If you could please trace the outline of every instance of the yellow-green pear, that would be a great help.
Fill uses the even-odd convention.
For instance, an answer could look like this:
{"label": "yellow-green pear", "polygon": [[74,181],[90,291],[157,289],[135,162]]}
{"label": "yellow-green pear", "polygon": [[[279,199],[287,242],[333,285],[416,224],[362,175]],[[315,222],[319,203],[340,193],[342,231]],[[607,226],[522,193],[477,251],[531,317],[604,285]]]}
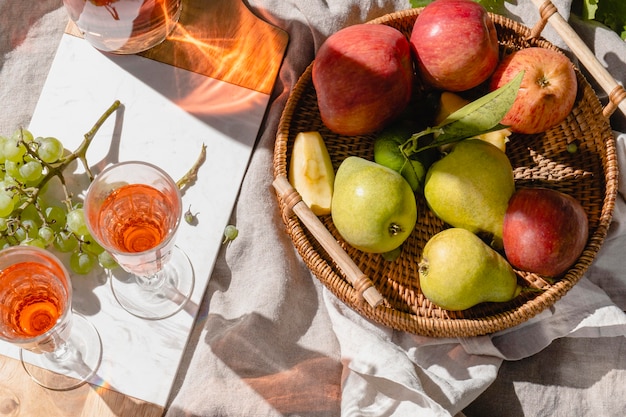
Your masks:
{"label": "yellow-green pear", "polygon": [[398,248],[410,235],[416,223],[417,215],[415,196],[409,184],[398,172],[374,162],[355,156],[350,156],[343,160],[336,173],[334,187],[334,193],[331,205],[331,213],[334,225],[344,240],[352,246],[365,252],[378,253],[386,253]]}
{"label": "yellow-green pear", "polygon": [[424,193],[428,205],[435,215],[451,226],[463,228],[491,240],[493,248],[502,249],[503,223],[509,200],[515,191],[515,184],[512,166],[506,154],[494,145],[479,139],[469,139],[460,142],[446,155],[432,165],[426,175]]}
{"label": "yellow-green pear", "polygon": [[516,275],[513,269],[506,259],[486,244],[474,234],[465,229],[457,228],[449,228],[431,237],[424,247],[419,269],[420,287],[425,297],[442,308],[455,311],[464,310],[483,302],[501,302],[510,301],[518,295],[521,289],[518,285]]}

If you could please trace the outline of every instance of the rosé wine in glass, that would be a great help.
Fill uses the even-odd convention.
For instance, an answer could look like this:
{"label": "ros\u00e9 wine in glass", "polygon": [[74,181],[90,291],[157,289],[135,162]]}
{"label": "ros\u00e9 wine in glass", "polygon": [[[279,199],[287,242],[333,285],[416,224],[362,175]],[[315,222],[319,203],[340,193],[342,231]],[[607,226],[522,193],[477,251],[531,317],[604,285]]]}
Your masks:
{"label": "ros\u00e9 wine in glass", "polygon": [[71,308],[72,288],[68,272],[60,261],[50,252],[36,247],[24,246],[15,246],[0,251],[0,338],[21,348],[20,355],[25,369],[36,382],[47,388],[55,390],[67,390],[80,386],[93,376],[99,366],[102,354],[100,338],[96,329],[82,316],[73,312]]}
{"label": "ros\u00e9 wine in glass", "polygon": [[186,255],[175,244],[175,237],[182,218],[182,202],[178,186],[168,174],[156,166],[142,162],[130,161],[109,166],[95,178],[88,190],[84,205],[86,222],[92,236],[117,262],[131,276],[124,280],[111,276],[111,285],[116,298],[124,309],[137,316],[148,319],[159,319],[171,316],[180,310],[190,298],[194,283],[193,269]]}

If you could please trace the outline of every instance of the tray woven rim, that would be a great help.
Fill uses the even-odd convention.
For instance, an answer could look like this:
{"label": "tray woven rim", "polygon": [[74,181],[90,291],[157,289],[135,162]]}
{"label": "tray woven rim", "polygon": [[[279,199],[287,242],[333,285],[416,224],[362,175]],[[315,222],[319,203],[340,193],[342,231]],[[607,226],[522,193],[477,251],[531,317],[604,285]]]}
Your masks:
{"label": "tray woven rim", "polygon": [[[582,74],[578,70],[579,89],[582,88],[587,110],[592,114],[593,133],[600,135],[603,143],[602,156],[604,191],[602,206],[585,250],[576,263],[565,275],[555,282],[543,287],[541,293],[510,308],[481,316],[466,317],[454,313],[449,315],[429,306],[415,311],[400,311],[389,303],[373,308],[363,301],[342,273],[308,233],[300,221],[278,196],[279,206],[287,232],[299,254],[312,272],[333,294],[364,317],[394,329],[431,337],[468,337],[494,333],[523,323],[550,307],[570,290],[582,277],[602,245],[610,225],[616,197],[618,172],[615,142],[608,120],[602,115],[602,106],[595,93]],[[292,122],[303,100],[307,100],[311,87],[312,62],[298,80],[291,93],[281,116],[274,149],[274,177],[287,176],[289,143],[293,140]],[[524,44],[559,50],[556,46],[542,38],[530,38],[532,32],[528,27],[500,15],[490,14],[501,35],[502,31],[508,31],[508,36],[519,37]],[[415,8],[392,13],[373,20],[367,23],[396,25],[400,20],[406,24],[411,24],[423,8]],[[380,280],[375,280],[375,286],[381,286]],[[420,297],[412,293],[409,297]],[[579,122],[588,124],[589,120]]]}

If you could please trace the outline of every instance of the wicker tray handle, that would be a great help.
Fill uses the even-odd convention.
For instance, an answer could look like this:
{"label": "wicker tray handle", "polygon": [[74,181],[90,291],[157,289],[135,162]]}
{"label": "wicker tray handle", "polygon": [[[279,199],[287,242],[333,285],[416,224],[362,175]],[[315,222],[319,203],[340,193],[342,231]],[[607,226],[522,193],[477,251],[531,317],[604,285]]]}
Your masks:
{"label": "wicker tray handle", "polygon": [[273,185],[277,192],[283,200],[287,208],[298,216],[298,217],[320,244],[328,253],[346,275],[346,277],[357,293],[361,295],[368,303],[371,307],[375,308],[383,302],[383,298],[371,281],[359,268],[348,254],[343,249],[328,230],[318,218],[304,202],[298,192],[294,189],[286,178],[282,176],[279,176],[274,180]]}
{"label": "wicker tray handle", "polygon": [[531,30],[531,37],[539,37],[548,21],[576,55],[585,68],[592,74],[600,86],[608,95],[609,101],[603,110],[603,114],[607,119],[618,107],[626,117],[626,90],[620,85],[616,81],[598,60],[592,52],[567,22],[559,13],[555,5],[549,0],[531,0],[539,10],[540,19],[537,23]]}

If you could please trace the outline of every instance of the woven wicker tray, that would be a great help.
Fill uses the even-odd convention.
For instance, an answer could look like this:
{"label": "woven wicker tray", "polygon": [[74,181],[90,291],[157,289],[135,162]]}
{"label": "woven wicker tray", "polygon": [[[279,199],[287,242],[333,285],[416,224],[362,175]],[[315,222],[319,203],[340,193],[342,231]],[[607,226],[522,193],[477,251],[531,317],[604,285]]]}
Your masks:
{"label": "woven wicker tray", "polygon": [[[330,216],[320,216],[320,221],[358,268],[368,278],[385,300],[375,307],[364,301],[359,289],[340,267],[335,256],[330,255],[293,211],[293,200],[278,192],[278,199],[286,229],[303,260],[319,280],[341,300],[365,317],[394,329],[435,337],[465,337],[493,333],[524,322],[552,305],[576,284],[594,259],[604,240],[611,220],[617,189],[617,166],[614,137],[600,101],[582,74],[577,70],[579,93],[574,109],[565,121],[545,133],[534,135],[513,135],[506,151],[513,166],[517,186],[542,186],[559,190],[571,195],[581,202],[589,219],[590,235],[586,248],[573,267],[557,281],[550,282],[535,274],[518,271],[519,279],[528,286],[542,289],[538,291],[525,291],[512,301],[504,303],[483,303],[467,310],[456,312],[441,309],[423,296],[418,285],[418,263],[422,249],[429,238],[447,227],[428,210],[423,198],[418,197],[418,221],[412,234],[404,244],[400,257],[394,261],[385,261],[381,255],[361,252],[345,243],[335,229]],[[343,137],[331,132],[321,123],[309,66],[297,83],[289,99],[281,119],[274,152],[274,174],[277,179],[286,177],[293,141],[298,132],[316,130],[324,136],[335,170],[346,156],[354,155],[373,160],[373,136]],[[530,28],[498,15],[491,15],[497,29],[501,47],[517,49],[533,46],[558,49],[542,38],[532,37]],[[414,22],[421,9],[412,9],[384,16],[370,22],[387,24],[398,29],[409,37]],[[578,144],[578,152],[571,154],[565,149],[570,142]]]}

